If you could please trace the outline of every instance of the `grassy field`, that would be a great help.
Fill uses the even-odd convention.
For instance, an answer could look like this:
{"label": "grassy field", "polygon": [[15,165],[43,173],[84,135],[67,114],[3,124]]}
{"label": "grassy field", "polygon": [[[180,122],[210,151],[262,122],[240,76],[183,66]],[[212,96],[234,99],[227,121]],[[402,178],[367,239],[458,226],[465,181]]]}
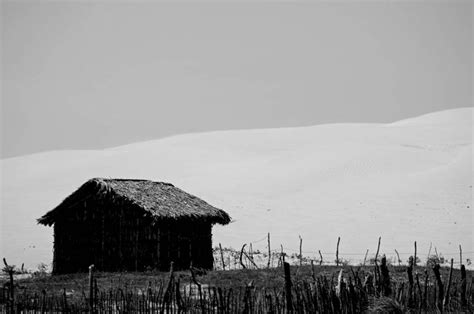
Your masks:
{"label": "grassy field", "polygon": [[[440,278],[444,284],[443,292],[449,296],[448,301],[440,300],[440,291],[432,268],[417,266],[412,269],[413,278],[410,282],[406,266],[388,266],[391,287],[388,293],[383,286],[379,267],[377,272],[379,276],[371,283],[366,279],[375,276],[375,266],[302,266],[290,266],[291,288],[287,290],[283,268],[255,269],[196,272],[194,281],[190,271],[176,271],[171,277],[169,272],[152,272],[94,273],[94,289],[95,311],[102,312],[114,311],[121,312],[135,311],[142,312],[167,309],[167,312],[252,312],[264,311],[287,312],[289,304],[295,312],[307,312],[320,311],[336,313],[343,312],[354,313],[367,310],[385,312],[387,307],[405,311],[428,312],[443,308],[449,311],[471,311],[473,307],[472,271],[467,271],[466,289],[467,303],[461,301],[461,271],[453,268],[450,288],[448,288],[450,269],[446,267],[440,268]],[[48,309],[74,312],[87,310],[91,299],[89,293],[89,277],[87,273],[63,275],[36,274],[31,277],[15,281],[15,291],[18,309],[28,309],[43,310]],[[7,309],[8,291],[4,289],[0,301],[0,308]],[[291,302],[285,298],[289,290]],[[6,279],[2,279],[2,284],[6,284]]]}
{"label": "grassy field", "polygon": [[[202,274],[198,274],[197,278],[200,283],[215,286],[230,288],[246,287],[250,283],[258,287],[275,288],[283,286],[285,281],[282,267],[268,269],[246,269],[222,271],[208,271]],[[64,289],[78,293],[88,290],[88,273],[83,273],[63,275],[38,275],[17,281],[19,292],[26,290],[30,292],[40,292],[44,290],[50,293],[62,293]],[[145,289],[150,285],[157,285],[167,281],[170,273],[164,272],[151,272],[133,272],[111,273],[96,272],[94,276],[99,287],[103,289],[126,287],[130,289]],[[352,273],[351,269],[358,272],[361,278],[374,273],[374,266],[351,266],[341,267],[324,265],[326,266],[314,266],[314,276],[323,276],[336,281],[340,270],[343,269],[343,274],[347,279]],[[312,278],[312,269],[308,264],[300,267],[291,265],[291,279],[296,282]],[[407,281],[406,266],[388,266],[393,283]],[[191,271],[176,271],[174,276],[184,283],[192,283]],[[449,267],[440,268],[442,278],[447,281],[449,274]],[[460,281],[460,269],[453,269],[453,281]],[[426,268],[421,266],[414,268],[413,272],[423,274]],[[467,271],[468,282],[471,282],[473,271]],[[6,283],[6,278],[2,281]]]}

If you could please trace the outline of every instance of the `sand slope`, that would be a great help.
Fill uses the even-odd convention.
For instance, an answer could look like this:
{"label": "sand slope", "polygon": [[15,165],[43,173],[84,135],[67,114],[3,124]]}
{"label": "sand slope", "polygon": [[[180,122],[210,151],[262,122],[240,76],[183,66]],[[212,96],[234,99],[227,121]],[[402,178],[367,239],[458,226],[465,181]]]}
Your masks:
{"label": "sand slope", "polygon": [[360,260],[368,247],[374,254],[378,236],[382,236],[382,251],[393,257],[396,248],[405,260],[412,249],[414,239],[418,241],[420,255],[426,255],[430,242],[446,255],[457,256],[458,245],[462,244],[466,257],[473,258],[472,170],[472,108],[461,108],[426,115],[389,124],[333,124],[295,128],[225,131],[183,135],[96,151],[55,151],[2,160],[1,215],[1,254],[12,262],[33,267],[40,262],[52,262],[52,229],[36,225],[35,219],[51,209],[86,180],[92,177],[117,177],[142,178],[169,182],[229,212],[234,220],[229,226],[214,228],[214,243],[237,248],[243,243],[253,241],[255,247],[265,248],[265,241],[256,242],[271,231],[274,248],[282,244],[290,253],[298,248],[298,234],[304,238],[303,250],[312,256],[319,250],[330,253],[326,258],[332,260],[337,237],[341,236],[341,256],[348,259]]}

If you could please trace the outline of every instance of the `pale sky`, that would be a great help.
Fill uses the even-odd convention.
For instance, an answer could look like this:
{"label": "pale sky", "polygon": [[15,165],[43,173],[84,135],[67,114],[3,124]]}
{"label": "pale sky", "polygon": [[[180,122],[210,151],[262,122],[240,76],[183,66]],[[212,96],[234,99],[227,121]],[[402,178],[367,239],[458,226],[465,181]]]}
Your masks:
{"label": "pale sky", "polygon": [[183,133],[213,130],[297,126],[336,122],[389,122],[429,112],[473,105],[473,37],[472,24],[473,6],[471,1],[403,1],[315,3],[303,2],[272,3],[266,2],[217,3],[97,2],[2,2],[1,21],[2,26],[1,103],[2,158],[56,149],[96,149]]}

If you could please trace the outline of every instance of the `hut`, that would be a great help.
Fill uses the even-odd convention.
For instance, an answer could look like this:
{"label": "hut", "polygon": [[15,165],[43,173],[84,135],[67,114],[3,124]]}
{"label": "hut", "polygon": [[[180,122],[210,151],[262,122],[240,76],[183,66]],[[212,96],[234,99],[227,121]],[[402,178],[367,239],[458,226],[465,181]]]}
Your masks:
{"label": "hut", "polygon": [[55,208],[38,219],[38,223],[49,226],[54,225],[54,242],[53,273],[58,274],[86,271],[91,264],[101,271],[141,271],[147,269],[168,270],[172,261],[175,269],[187,269],[191,265],[210,270],[213,266],[212,239],[212,226],[216,223],[224,225],[230,223],[230,216],[224,211],[214,207],[202,200],[168,183],[143,180],[94,178],[87,181]]}

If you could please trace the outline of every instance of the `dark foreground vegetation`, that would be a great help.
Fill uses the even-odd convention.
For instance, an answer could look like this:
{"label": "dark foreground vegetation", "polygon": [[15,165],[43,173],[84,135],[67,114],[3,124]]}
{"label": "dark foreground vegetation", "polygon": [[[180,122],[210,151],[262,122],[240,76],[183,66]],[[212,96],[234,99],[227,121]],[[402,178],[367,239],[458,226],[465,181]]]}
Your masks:
{"label": "dark foreground vegetation", "polygon": [[407,266],[392,266],[386,264],[385,258],[381,258],[378,264],[370,266],[318,266],[314,265],[290,266],[286,263],[274,268],[201,272],[196,269],[177,272],[109,273],[91,272],[87,274],[78,274],[53,276],[44,274],[21,280],[13,280],[13,292],[9,278],[3,279],[0,300],[0,312],[68,312],[127,313],[132,312],[163,313],[198,313],[202,312],[225,313],[316,313],[349,313],[370,312],[391,313],[413,312],[474,312],[473,302],[472,271],[437,265],[415,266],[411,260]]}

